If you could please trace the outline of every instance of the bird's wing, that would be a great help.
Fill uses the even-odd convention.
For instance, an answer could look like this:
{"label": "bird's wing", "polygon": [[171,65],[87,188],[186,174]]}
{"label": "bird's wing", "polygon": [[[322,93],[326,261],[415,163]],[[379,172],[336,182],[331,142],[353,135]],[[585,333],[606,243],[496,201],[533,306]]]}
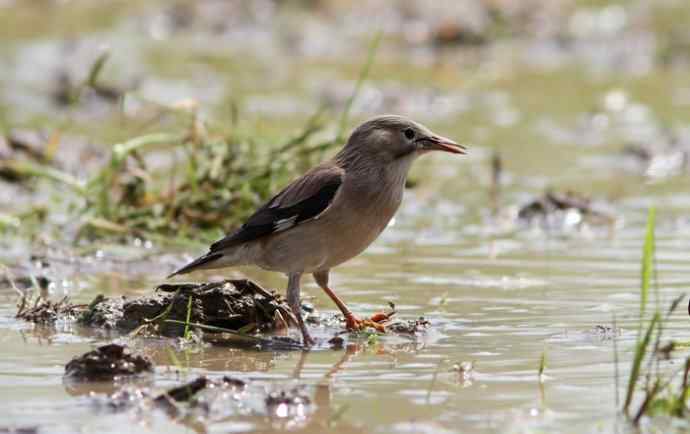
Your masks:
{"label": "bird's wing", "polygon": [[343,181],[344,175],[344,170],[336,166],[317,166],[289,185],[259,209],[237,230],[211,245],[209,254],[238,244],[254,240],[278,232],[286,230],[312,219],[317,218],[328,208],[333,201]]}

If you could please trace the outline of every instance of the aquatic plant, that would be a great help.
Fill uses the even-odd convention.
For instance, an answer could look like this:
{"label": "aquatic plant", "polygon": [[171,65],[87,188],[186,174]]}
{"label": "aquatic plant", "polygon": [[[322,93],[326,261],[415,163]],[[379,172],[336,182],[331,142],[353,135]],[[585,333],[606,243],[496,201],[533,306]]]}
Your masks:
{"label": "aquatic plant", "polygon": [[[672,341],[664,345],[661,344],[665,326],[676,309],[684,298],[684,294],[673,300],[665,316],[661,313],[658,285],[656,281],[655,250],[655,224],[656,216],[655,209],[651,208],[648,215],[641,267],[640,303],[639,322],[635,348],[622,411],[634,425],[638,425],[643,416],[665,415],[682,417],[688,412],[687,401],[689,391],[688,378],[690,374],[690,357],[686,358],[683,368],[666,375],[659,369],[660,361],[669,359],[673,350],[680,346]],[[654,279],[656,306],[650,320],[645,319],[652,280]],[[641,396],[639,407],[633,412],[631,408],[638,394]],[[677,386],[679,374],[683,380]]]}

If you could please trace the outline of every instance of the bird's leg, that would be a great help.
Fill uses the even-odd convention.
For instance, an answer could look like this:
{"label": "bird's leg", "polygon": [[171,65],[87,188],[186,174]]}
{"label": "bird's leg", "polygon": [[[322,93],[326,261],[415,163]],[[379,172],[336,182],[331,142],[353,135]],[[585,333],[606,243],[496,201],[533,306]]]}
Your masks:
{"label": "bird's leg", "polygon": [[362,320],[355,316],[346,305],[334,292],[328,285],[329,276],[328,275],[328,270],[323,272],[318,272],[313,274],[317,283],[335,304],[339,309],[345,318],[346,324],[346,328],[349,330],[361,330],[367,327],[371,327],[381,332],[385,332],[384,325],[380,323],[388,319],[387,314],[377,313],[369,319]]}
{"label": "bird's leg", "polygon": [[306,346],[312,346],[315,342],[311,337],[304,322],[301,312],[300,293],[300,285],[301,273],[291,273],[288,277],[288,285],[286,297],[293,314],[297,319],[303,339],[303,344]]}

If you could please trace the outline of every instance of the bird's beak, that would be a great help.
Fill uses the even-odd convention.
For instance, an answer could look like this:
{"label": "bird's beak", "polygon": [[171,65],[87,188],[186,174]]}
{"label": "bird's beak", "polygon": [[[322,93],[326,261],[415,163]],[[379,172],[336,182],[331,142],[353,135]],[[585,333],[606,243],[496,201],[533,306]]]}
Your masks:
{"label": "bird's beak", "polygon": [[447,152],[457,154],[466,154],[466,150],[465,146],[459,144],[450,139],[440,136],[433,135],[435,136],[428,137],[426,140],[427,149],[431,150],[435,150]]}

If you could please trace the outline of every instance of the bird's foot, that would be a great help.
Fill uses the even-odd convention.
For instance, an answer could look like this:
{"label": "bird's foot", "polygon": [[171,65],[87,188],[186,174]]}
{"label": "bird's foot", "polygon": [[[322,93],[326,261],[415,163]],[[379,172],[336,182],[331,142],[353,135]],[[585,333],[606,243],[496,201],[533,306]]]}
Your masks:
{"label": "bird's foot", "polygon": [[359,331],[369,327],[373,328],[379,332],[385,333],[385,327],[383,323],[389,320],[392,315],[380,312],[367,319],[360,319],[352,314],[346,315],[345,318],[347,331]]}

